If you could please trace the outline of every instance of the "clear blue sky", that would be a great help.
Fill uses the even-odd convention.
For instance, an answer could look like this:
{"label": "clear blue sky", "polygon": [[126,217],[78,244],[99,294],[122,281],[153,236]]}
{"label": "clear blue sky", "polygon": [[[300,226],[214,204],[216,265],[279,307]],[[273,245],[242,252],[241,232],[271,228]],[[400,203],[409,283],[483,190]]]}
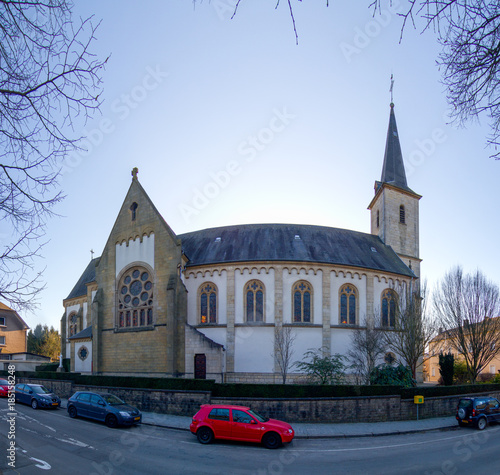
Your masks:
{"label": "clear blue sky", "polygon": [[[373,196],[374,181],[380,179],[389,116],[390,76],[394,74],[394,104],[409,186],[423,197],[420,203],[420,238],[423,276],[432,284],[455,264],[462,264],[467,271],[478,268],[500,284],[498,249],[498,181],[500,162],[489,159],[490,150],[486,149],[487,121],[461,129],[448,125],[446,96],[435,61],[440,50],[432,31],[423,35],[409,27],[399,44],[401,21],[393,9],[373,18],[368,1],[335,0],[327,9],[325,1],[294,3],[299,42],[297,46],[286,1],[277,10],[269,0],[243,0],[235,19],[230,20],[232,0],[205,0],[194,7],[192,1],[133,1],[107,2],[87,0],[76,5],[74,15],[102,20],[93,50],[102,58],[111,54],[104,76],[104,102],[101,113],[82,133],[88,135],[87,152],[69,159],[61,183],[67,199],[55,210],[64,217],[52,219],[47,229],[50,241],[44,249],[46,291],[41,295],[39,311],[22,315],[30,326],[44,323],[59,328],[63,302],[91,258],[91,248],[100,256],[129,186],[132,167],[139,167],[139,180],[175,233],[231,224],[264,222],[316,224],[370,232],[368,205]],[[392,2],[400,12],[406,1]]]}

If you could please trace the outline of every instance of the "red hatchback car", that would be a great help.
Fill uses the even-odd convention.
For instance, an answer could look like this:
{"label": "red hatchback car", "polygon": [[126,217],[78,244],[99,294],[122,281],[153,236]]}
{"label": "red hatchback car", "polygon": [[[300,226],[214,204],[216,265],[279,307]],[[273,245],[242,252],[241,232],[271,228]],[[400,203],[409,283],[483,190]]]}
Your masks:
{"label": "red hatchback car", "polygon": [[288,423],[263,417],[253,411],[249,408],[244,406],[222,405],[202,405],[199,411],[194,415],[190,428],[191,432],[196,435],[200,443],[207,444],[216,439],[221,439],[261,443],[269,449],[279,448],[283,443],[290,443],[294,437],[294,430]]}

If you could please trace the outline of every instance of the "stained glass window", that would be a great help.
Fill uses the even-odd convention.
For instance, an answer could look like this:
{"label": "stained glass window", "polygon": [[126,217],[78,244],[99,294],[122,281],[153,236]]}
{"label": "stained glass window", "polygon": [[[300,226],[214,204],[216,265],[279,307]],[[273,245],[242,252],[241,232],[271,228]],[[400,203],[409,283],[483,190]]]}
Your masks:
{"label": "stained glass window", "polygon": [[217,323],[217,288],[214,283],[209,282],[204,284],[199,288],[200,308],[200,323],[204,324],[209,323]]}
{"label": "stained glass window", "polygon": [[340,324],[356,325],[357,321],[357,291],[356,287],[351,284],[346,284],[341,287],[340,292]]}
{"label": "stained glass window", "polygon": [[78,333],[78,318],[76,313],[72,313],[69,317],[69,336],[72,336]]}
{"label": "stained glass window", "polygon": [[312,287],[310,283],[306,281],[298,281],[292,286],[293,298],[293,322],[298,323],[310,323],[312,319]]}
{"label": "stained glass window", "polygon": [[383,327],[395,327],[396,311],[396,299],[397,297],[394,291],[390,289],[386,289],[382,294],[381,311],[381,322]]}
{"label": "stained glass window", "polygon": [[264,294],[265,290],[264,285],[259,280],[254,280],[247,283],[245,287],[246,302],[245,306],[246,310],[246,322],[264,322],[264,302],[265,296]]}
{"label": "stained glass window", "polygon": [[118,298],[118,313],[117,324],[119,328],[136,328],[153,324],[153,282],[151,278],[151,273],[142,267],[135,267],[128,270],[123,274],[117,287],[119,289]]}

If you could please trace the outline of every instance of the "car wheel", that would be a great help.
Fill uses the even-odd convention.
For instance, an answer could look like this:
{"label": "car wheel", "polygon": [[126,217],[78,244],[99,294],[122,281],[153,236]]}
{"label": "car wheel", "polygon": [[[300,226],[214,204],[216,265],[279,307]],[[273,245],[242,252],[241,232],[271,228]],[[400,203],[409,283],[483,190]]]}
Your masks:
{"label": "car wheel", "polygon": [[264,435],[264,436],[262,440],[262,443],[266,448],[271,449],[275,449],[281,446],[282,445],[282,441],[279,435],[275,432],[269,432]]}
{"label": "car wheel", "polygon": [[198,441],[203,444],[208,444],[212,442],[214,438],[214,434],[212,430],[210,428],[206,427],[201,427],[196,433]]}
{"label": "car wheel", "polygon": [[38,407],[38,401],[36,399],[32,399],[31,403],[31,407],[36,410]]}
{"label": "car wheel", "polygon": [[70,406],[68,409],[69,416],[72,418],[76,418],[77,416],[77,411],[75,407],[74,406]]}
{"label": "car wheel", "polygon": [[107,416],[105,422],[108,427],[113,428],[117,427],[118,423],[117,417],[111,414]]}
{"label": "car wheel", "polygon": [[477,427],[479,430],[483,430],[485,429],[487,425],[487,421],[485,417],[481,417],[478,421],[477,423]]}
{"label": "car wheel", "polygon": [[465,419],[466,417],[466,413],[465,408],[460,408],[458,411],[458,417],[461,419]]}

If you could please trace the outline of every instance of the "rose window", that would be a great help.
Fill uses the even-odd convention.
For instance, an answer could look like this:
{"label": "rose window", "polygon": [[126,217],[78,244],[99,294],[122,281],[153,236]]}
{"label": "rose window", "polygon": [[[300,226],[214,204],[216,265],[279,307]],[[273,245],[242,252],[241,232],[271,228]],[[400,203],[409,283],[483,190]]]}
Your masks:
{"label": "rose window", "polygon": [[152,277],[149,271],[143,268],[132,268],[123,275],[118,286],[119,299],[118,310],[118,326],[122,328],[152,325],[153,321],[153,286]]}

